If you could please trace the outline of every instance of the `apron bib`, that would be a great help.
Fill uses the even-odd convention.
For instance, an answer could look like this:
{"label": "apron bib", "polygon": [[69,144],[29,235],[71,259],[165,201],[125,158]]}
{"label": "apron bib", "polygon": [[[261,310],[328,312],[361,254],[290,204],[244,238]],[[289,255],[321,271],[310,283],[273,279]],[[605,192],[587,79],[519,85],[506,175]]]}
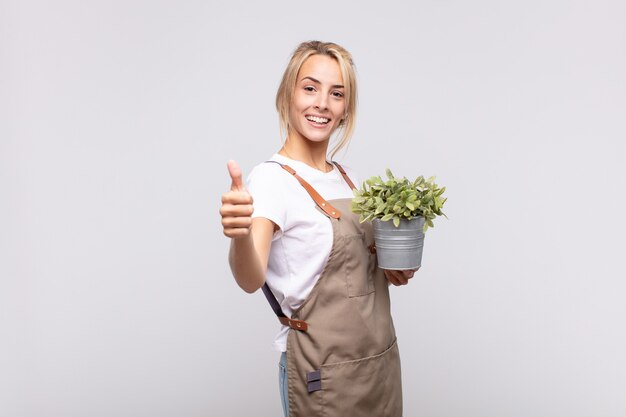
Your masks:
{"label": "apron bib", "polygon": [[[402,392],[399,354],[394,327],[390,312],[389,286],[383,271],[377,267],[371,222],[359,223],[358,216],[350,211],[351,199],[324,200],[288,166],[280,165],[297,178],[313,198],[321,212],[328,216],[333,228],[333,244],[327,263],[310,294],[290,318],[280,317],[282,323],[290,326],[287,342],[289,417],[402,417]],[[336,164],[350,186],[355,187],[340,166]]]}

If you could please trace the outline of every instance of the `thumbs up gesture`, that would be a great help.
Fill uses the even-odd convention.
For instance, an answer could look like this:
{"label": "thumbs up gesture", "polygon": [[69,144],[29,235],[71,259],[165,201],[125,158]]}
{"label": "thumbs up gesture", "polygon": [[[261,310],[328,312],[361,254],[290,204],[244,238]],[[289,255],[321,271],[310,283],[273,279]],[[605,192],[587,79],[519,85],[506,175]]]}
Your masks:
{"label": "thumbs up gesture", "polygon": [[230,190],[222,195],[222,205],[220,209],[224,234],[229,237],[234,239],[245,237],[249,235],[252,222],[251,216],[253,212],[252,197],[246,190],[243,184],[242,173],[240,168],[236,161],[230,160],[227,164],[229,174],[231,178],[231,185]]}

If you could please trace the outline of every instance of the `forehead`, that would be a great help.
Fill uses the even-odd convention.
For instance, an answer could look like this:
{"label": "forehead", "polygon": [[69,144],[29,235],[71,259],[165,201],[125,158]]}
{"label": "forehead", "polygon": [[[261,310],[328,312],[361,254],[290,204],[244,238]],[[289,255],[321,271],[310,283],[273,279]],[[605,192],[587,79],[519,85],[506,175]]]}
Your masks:
{"label": "forehead", "polygon": [[306,77],[311,77],[319,81],[324,84],[324,83],[336,85],[337,84],[343,84],[343,79],[340,67],[337,61],[333,58],[323,55],[312,55],[304,61],[298,73],[297,79],[299,81]]}

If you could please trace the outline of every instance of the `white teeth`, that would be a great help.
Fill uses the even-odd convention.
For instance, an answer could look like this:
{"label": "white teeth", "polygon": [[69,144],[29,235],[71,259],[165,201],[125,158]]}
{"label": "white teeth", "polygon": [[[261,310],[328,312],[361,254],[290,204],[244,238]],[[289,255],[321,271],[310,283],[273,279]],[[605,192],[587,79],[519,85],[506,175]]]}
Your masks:
{"label": "white teeth", "polygon": [[321,117],[311,116],[306,116],[307,120],[322,124],[324,124],[329,122],[329,119]]}

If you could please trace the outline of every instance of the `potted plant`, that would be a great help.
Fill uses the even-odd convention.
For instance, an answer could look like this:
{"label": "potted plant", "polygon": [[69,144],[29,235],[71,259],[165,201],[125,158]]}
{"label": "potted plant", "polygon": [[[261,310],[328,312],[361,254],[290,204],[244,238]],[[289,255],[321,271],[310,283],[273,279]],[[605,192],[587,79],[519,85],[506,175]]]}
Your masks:
{"label": "potted plant", "polygon": [[373,221],[374,236],[379,268],[396,270],[415,269],[420,268],[423,249],[424,234],[429,227],[434,227],[433,220],[436,216],[445,215],[441,210],[447,199],[442,197],[446,187],[439,188],[434,182],[435,176],[425,179],[422,175],[412,182],[405,177],[400,179],[394,177],[391,171],[386,169],[388,181],[383,181],[380,176],[374,176],[365,181],[361,189],[354,191],[354,197],[352,201],[352,211],[360,215],[360,222]]}

